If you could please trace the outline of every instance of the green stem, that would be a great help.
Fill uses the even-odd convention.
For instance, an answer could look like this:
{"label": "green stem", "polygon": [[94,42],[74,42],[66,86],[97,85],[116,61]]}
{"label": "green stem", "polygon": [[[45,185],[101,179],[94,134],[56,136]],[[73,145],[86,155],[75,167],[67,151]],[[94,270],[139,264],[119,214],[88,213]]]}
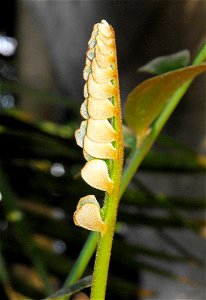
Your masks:
{"label": "green stem", "polygon": [[[173,96],[159,117],[156,121],[150,133],[145,140],[141,148],[142,149],[137,149],[131,154],[130,159],[123,173],[121,180],[120,194],[120,198],[121,198],[130,182],[137,170],[142,161],[150,149],[161,130],[167,121],[167,120],[172,113],[184,94],[190,86],[191,82],[191,80],[180,88],[178,90]],[[97,239],[90,239],[90,236],[94,234],[91,232],[88,238],[83,249],[87,254],[89,253],[90,257],[85,256],[81,255],[78,259],[78,264],[75,264],[72,270],[73,276],[78,273],[78,276],[76,276],[76,280],[80,278],[84,271],[84,270],[81,266],[84,262],[85,257],[87,257],[87,261],[89,262],[93,254],[92,252],[87,251],[87,248],[91,248],[95,249],[97,243]],[[203,62],[206,58],[206,44],[204,44],[194,61],[192,65],[197,65]],[[67,280],[67,285],[71,284]]]}
{"label": "green stem", "polygon": [[[106,287],[111,251],[113,238],[116,222],[117,212],[119,200],[120,199],[119,194],[120,178],[118,183],[114,180],[115,185],[113,193],[108,197],[105,205],[102,210],[105,211],[104,216],[104,220],[107,225],[107,230],[105,234],[99,237],[98,245],[96,255],[95,265],[94,268],[90,300],[103,299],[105,298]],[[114,162],[115,177],[117,178],[119,173],[119,167],[115,168],[115,164]]]}
{"label": "green stem", "polygon": [[[111,179],[114,184],[111,194],[106,193],[104,203],[102,210],[102,217],[104,221],[107,225],[107,230],[104,234],[99,236],[98,245],[96,253],[95,263],[94,267],[90,298],[91,300],[104,299],[105,297],[107,280],[113,239],[116,223],[117,214],[120,197],[120,187],[122,170],[123,160],[123,142],[122,123],[121,114],[120,99],[120,95],[117,95],[117,98],[114,99],[116,106],[116,108],[119,113],[118,117],[113,117],[112,123],[117,135],[117,139],[114,143],[117,153],[117,158],[113,160],[109,161],[108,167]],[[117,82],[118,85],[118,79]]]}
{"label": "green stem", "polygon": [[195,58],[192,64],[193,65],[197,65],[205,61],[206,59],[206,44],[205,42]]}

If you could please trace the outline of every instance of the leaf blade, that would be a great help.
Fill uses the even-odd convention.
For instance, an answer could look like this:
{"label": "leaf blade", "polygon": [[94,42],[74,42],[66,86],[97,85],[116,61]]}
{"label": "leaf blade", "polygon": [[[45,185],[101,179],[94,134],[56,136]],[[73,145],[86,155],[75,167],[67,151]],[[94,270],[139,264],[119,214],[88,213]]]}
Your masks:
{"label": "leaf blade", "polygon": [[164,56],[160,56],[150,61],[146,64],[137,70],[140,72],[143,72],[156,75],[161,74],[178,69],[185,67],[189,64],[190,58],[190,52],[186,49],[181,51],[180,51],[173,54]]}
{"label": "leaf blade", "polygon": [[166,104],[175,92],[179,88],[189,81],[193,79],[200,74],[206,70],[206,64],[200,64],[202,65],[192,66],[186,67],[178,70],[166,73],[147,80],[142,83],[132,90],[127,99],[125,109],[125,118],[129,128],[130,128],[138,135],[140,139],[145,136],[151,124],[154,120],[160,113]]}

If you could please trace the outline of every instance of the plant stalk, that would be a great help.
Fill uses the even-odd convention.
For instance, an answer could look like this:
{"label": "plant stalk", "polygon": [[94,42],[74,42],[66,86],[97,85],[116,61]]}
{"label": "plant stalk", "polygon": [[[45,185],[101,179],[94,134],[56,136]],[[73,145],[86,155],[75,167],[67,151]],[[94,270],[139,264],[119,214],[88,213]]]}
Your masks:
{"label": "plant stalk", "polygon": [[[114,186],[111,194],[106,193],[104,203],[102,210],[102,217],[104,221],[107,225],[107,231],[103,235],[99,235],[98,245],[96,255],[92,282],[90,300],[105,299],[106,287],[111,253],[113,238],[115,230],[117,216],[118,206],[120,198],[120,187],[122,170],[123,160],[123,139],[122,126],[120,97],[119,92],[115,99],[115,104],[119,113],[118,116],[113,117],[112,124],[116,132],[116,141],[114,142],[114,146],[117,152],[117,158],[108,162],[108,167],[111,179],[113,182]],[[119,91],[119,85],[116,89]],[[116,84],[118,85],[118,79]]]}

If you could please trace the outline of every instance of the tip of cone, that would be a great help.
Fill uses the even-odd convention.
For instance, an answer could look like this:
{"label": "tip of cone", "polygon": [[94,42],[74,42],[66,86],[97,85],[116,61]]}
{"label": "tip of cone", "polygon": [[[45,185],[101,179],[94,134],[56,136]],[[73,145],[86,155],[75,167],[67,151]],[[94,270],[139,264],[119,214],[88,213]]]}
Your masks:
{"label": "tip of cone", "polygon": [[108,22],[107,21],[103,19],[101,22],[103,24],[109,26]]}

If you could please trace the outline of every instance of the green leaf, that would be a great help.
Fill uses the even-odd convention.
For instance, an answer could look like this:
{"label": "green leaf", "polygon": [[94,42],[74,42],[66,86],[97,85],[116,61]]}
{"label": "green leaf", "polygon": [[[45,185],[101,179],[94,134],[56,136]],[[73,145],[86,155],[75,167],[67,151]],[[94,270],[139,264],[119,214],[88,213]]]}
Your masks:
{"label": "green leaf", "polygon": [[135,132],[139,139],[138,143],[140,143],[147,134],[149,128],[151,124],[154,120],[160,113],[166,104],[177,90],[186,83],[194,78],[206,70],[206,63],[201,65],[193,66],[186,67],[179,70],[166,73],[147,80],[142,83],[135,88],[128,96],[126,103],[125,112],[125,118],[129,128],[130,128]]}
{"label": "green leaf", "polygon": [[75,293],[83,289],[91,286],[92,276],[89,276],[85,277],[74,284],[73,284],[68,287],[63,288],[58,291],[50,296],[44,299],[47,300],[55,300],[62,299],[67,296],[68,297],[69,297]]}
{"label": "green leaf", "polygon": [[178,69],[185,67],[189,64],[190,58],[190,54],[189,50],[183,50],[176,53],[170,55],[162,56],[156,58],[152,60],[137,70],[140,72],[143,72],[153,74],[161,74]]}

